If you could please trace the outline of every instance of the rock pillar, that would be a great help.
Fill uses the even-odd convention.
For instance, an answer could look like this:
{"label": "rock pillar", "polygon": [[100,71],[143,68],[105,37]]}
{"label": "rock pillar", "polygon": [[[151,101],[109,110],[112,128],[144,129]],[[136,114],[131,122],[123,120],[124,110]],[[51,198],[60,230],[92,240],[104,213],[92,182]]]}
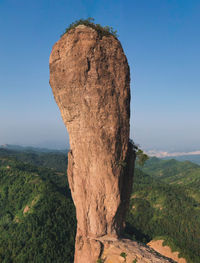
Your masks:
{"label": "rock pillar", "polygon": [[75,263],[96,263],[104,248],[104,240],[117,240],[120,235],[124,225],[125,216],[132,187],[133,168],[135,155],[129,140],[130,96],[130,76],[128,63],[120,42],[112,35],[100,37],[95,29],[82,25],[71,30],[66,34],[54,45],[50,58],[50,83],[56,101],[59,107],[65,124],[69,133],[71,151],[68,155],[68,179],[74,203],[76,208],[77,224],[77,230],[75,250]]}

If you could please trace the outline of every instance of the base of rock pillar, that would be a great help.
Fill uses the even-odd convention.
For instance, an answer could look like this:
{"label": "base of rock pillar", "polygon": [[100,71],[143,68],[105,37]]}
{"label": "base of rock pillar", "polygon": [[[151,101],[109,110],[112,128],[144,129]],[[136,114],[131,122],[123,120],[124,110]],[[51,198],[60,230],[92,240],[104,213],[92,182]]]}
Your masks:
{"label": "base of rock pillar", "polygon": [[87,237],[78,236],[77,238],[76,236],[75,252],[75,256],[74,263],[97,263],[97,260],[100,258],[103,251],[103,244],[98,240],[86,238]]}
{"label": "base of rock pillar", "polygon": [[173,260],[165,257],[161,255],[147,245],[126,239],[118,239],[113,237],[105,236],[98,239],[90,239],[79,236],[76,240],[75,260],[73,261],[76,263],[96,263],[100,262],[105,263],[123,263],[121,262],[131,263],[135,262],[140,263],[170,263],[174,262]]}

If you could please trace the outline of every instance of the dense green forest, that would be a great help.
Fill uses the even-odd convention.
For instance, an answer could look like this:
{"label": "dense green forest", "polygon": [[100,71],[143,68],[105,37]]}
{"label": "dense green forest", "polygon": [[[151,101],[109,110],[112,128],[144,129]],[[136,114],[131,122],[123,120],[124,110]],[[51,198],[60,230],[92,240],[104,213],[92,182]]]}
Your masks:
{"label": "dense green forest", "polygon": [[153,176],[154,178],[159,179],[163,182],[164,182],[171,185],[171,186],[175,185],[179,185],[182,190],[189,195],[189,196],[197,201],[197,203],[200,203],[200,166],[189,161],[180,162],[173,159],[169,160],[162,160],[154,157],[147,161],[144,167],[143,166],[143,171],[148,174]]}
{"label": "dense green forest", "polygon": [[[20,148],[20,150],[13,150],[8,149],[0,148],[0,157],[10,157],[15,159],[16,160],[20,161],[40,167],[45,167],[53,169],[57,171],[64,172],[66,172],[67,166],[67,154],[63,152],[55,151],[51,151],[47,152],[38,150],[35,148]],[[17,147],[14,148],[18,149]]]}
{"label": "dense green forest", "polygon": [[[74,242],[76,227],[75,211],[68,186],[66,174],[67,160],[66,154],[57,152],[50,153],[15,151],[0,149],[0,262],[5,263],[45,262],[68,263],[73,262]],[[174,249],[178,249],[189,263],[200,263],[200,252],[199,248],[200,238],[200,166],[189,162],[181,162],[174,160],[162,160],[155,158],[150,158],[142,168],[138,166],[135,171],[134,183],[129,212],[127,216],[126,231],[125,235],[129,237],[146,243],[155,238],[162,238]]]}
{"label": "dense green forest", "polygon": [[164,239],[166,242],[172,249],[180,251],[182,256],[186,258],[187,262],[200,263],[200,203],[200,166],[187,161],[181,162],[174,160],[161,160],[157,158],[152,158],[146,162],[142,170],[137,168],[135,174],[133,188],[133,193],[130,204],[130,209],[128,214],[126,231],[133,239],[137,239],[146,243],[153,239]]}
{"label": "dense green forest", "polygon": [[53,262],[67,263],[73,261],[74,244],[75,232],[76,228],[75,211],[67,185],[66,174],[51,169],[35,166],[17,161],[10,157],[0,157],[0,262],[5,263],[19,263],[32,262],[36,263]]}

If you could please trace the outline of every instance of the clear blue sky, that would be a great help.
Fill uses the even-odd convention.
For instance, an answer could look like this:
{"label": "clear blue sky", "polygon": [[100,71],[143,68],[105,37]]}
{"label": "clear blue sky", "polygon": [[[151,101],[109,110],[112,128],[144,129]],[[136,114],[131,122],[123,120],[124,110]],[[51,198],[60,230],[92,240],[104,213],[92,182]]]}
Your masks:
{"label": "clear blue sky", "polygon": [[64,30],[70,23],[81,18],[94,17],[96,23],[111,26],[118,31],[118,35],[128,59],[131,70],[131,90],[132,94],[131,109],[131,137],[145,149],[182,150],[191,150],[200,149],[200,40],[200,0],[97,0],[74,1],[66,0],[0,0],[0,136],[0,144],[8,143],[13,144],[58,147],[65,147],[68,141],[66,130],[62,122],[58,108],[54,101],[49,84],[49,76],[48,61],[52,46],[57,41]]}

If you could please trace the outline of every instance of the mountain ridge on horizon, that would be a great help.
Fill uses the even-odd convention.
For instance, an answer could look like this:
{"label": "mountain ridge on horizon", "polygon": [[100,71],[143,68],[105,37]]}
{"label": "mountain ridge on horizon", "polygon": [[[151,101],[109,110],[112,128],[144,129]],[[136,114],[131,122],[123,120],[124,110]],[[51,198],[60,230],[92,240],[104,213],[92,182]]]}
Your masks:
{"label": "mountain ridge on horizon", "polygon": [[46,147],[34,146],[18,145],[12,144],[2,144],[1,146],[0,144],[0,149],[4,149],[20,151],[25,151],[42,152],[61,152],[65,153],[65,152],[67,153],[68,152],[68,148],[67,147],[62,149],[50,148]]}
{"label": "mountain ridge on horizon", "polygon": [[200,165],[200,150],[195,151],[183,152],[175,152],[159,151],[155,151],[151,150],[153,151],[145,151],[146,154],[151,157],[155,157],[166,160],[173,159],[180,161],[190,161],[196,164]]}
{"label": "mountain ridge on horizon", "polygon": [[[200,165],[200,150],[193,151],[177,152],[173,152],[154,150],[144,150],[145,153],[151,157],[155,157],[166,160],[173,159],[180,161],[190,161],[196,164]],[[0,144],[0,149],[4,149],[9,150],[23,152],[38,153],[36,152],[43,153],[62,153],[67,154],[70,148],[66,147],[61,149],[61,148],[42,147],[38,146],[21,145],[11,144],[2,144],[1,146]]]}

